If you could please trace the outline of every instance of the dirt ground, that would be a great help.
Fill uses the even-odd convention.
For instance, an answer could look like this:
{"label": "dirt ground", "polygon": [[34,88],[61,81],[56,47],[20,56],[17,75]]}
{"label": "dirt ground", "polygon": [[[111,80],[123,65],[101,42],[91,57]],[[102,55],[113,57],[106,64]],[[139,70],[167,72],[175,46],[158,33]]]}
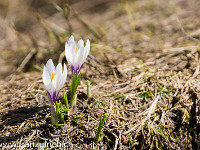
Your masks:
{"label": "dirt ground", "polygon": [[[94,0],[22,0],[0,0],[0,145],[1,149],[100,149],[112,149],[116,150],[133,149],[139,150],[148,149],[175,149],[179,150],[192,149],[196,150],[200,149],[200,58],[200,0],[194,0]],[[68,63],[64,55],[64,44],[73,33],[76,41],[81,38],[85,41],[90,38],[91,44],[90,57],[88,57],[82,68],[82,75],[78,90],[78,99],[76,108],[73,114],[65,119],[65,123],[55,127],[51,125],[50,108],[46,91],[42,81],[42,70],[48,59],[52,58],[55,64],[59,62]],[[107,117],[101,135],[101,140],[96,144],[95,137],[102,111]],[[70,93],[71,75],[70,67],[67,63],[68,69],[68,76],[64,87],[59,94],[59,100],[63,102],[63,92]],[[50,146],[42,147],[26,145],[21,143],[52,144],[58,143],[65,143],[65,148],[58,146],[54,148]],[[86,79],[91,81],[92,98],[87,99]],[[2,143],[17,144],[21,147],[1,145]]]}

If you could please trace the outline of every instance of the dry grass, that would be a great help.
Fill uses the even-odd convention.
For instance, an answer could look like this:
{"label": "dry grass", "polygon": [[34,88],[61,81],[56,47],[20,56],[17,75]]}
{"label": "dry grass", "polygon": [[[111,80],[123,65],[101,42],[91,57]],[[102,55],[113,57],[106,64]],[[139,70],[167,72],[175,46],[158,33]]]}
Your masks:
{"label": "dry grass", "polygon": [[[19,5],[20,0],[16,0],[15,4],[4,2],[0,2],[1,7],[5,15],[0,16],[0,21],[4,22],[0,26],[1,49],[0,60],[1,65],[0,72],[0,103],[0,142],[42,142],[46,141],[50,143],[58,141],[68,143],[68,149],[183,149],[200,149],[200,81],[199,76],[200,70],[199,56],[200,24],[199,19],[200,13],[198,0],[188,0],[166,1],[152,0],[130,1],[98,0],[78,1],[70,2],[59,0],[54,3],[50,1],[36,2],[29,0],[20,7],[27,13],[21,13],[15,5]],[[53,58],[55,62],[66,62],[63,52],[64,48],[64,43],[69,37],[72,31],[76,38],[91,39],[91,56],[87,58],[82,70],[82,79],[78,91],[78,100],[76,110],[69,118],[65,118],[65,124],[57,127],[51,126],[50,111],[47,96],[41,77],[43,66],[49,58]],[[98,127],[101,111],[107,114],[105,123],[99,143],[95,143],[95,135]],[[86,79],[91,81],[92,98],[87,99],[86,90]],[[71,74],[70,71],[63,91],[69,92]],[[63,101],[62,91],[59,100]],[[22,147],[18,149],[29,149]]]}

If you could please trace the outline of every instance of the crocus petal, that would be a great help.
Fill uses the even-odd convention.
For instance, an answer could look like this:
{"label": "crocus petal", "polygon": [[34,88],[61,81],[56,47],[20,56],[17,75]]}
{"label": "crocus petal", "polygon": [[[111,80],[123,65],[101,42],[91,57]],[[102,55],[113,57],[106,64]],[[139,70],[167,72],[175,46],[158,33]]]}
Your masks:
{"label": "crocus petal", "polygon": [[69,47],[72,43],[75,43],[75,41],[73,35],[69,38],[68,43]]}
{"label": "crocus petal", "polygon": [[65,55],[66,57],[69,56],[69,51],[68,53],[69,49],[69,46],[66,41],[65,46]]}
{"label": "crocus petal", "polygon": [[75,44],[71,44],[70,49],[71,53],[71,57],[69,57],[69,61],[76,67],[76,60],[77,56],[76,45]]}
{"label": "crocus petal", "polygon": [[88,39],[85,47],[84,50],[83,58],[81,64],[83,64],[88,56],[90,51],[90,40]]}
{"label": "crocus petal", "polygon": [[63,64],[59,63],[56,68],[56,73],[60,72],[58,73],[62,74],[62,65]]}
{"label": "crocus petal", "polygon": [[85,49],[89,55],[90,47],[90,40],[88,39],[86,43]]}
{"label": "crocus petal", "polygon": [[83,65],[82,64],[83,61],[84,63],[83,58],[84,60],[84,55],[85,51],[84,53],[84,47],[80,47],[79,51],[80,51],[77,56],[76,61],[77,66],[76,67]]}
{"label": "crocus petal", "polygon": [[71,43],[69,47],[67,47],[69,48],[65,50],[66,52],[67,58],[68,56],[69,61],[73,63],[73,59],[76,55],[76,47],[75,43]]}
{"label": "crocus petal", "polygon": [[89,54],[90,48],[90,43],[89,38],[86,43],[86,45],[84,49],[83,57],[81,61],[81,65],[82,64],[84,63],[86,59]]}
{"label": "crocus petal", "polygon": [[58,73],[57,72],[52,81],[52,83],[55,88],[56,90],[56,88],[59,83],[58,84],[60,74]]}
{"label": "crocus petal", "polygon": [[73,65],[69,65],[71,66],[71,69],[72,73],[74,69],[75,71],[75,67]]}
{"label": "crocus petal", "polygon": [[52,95],[52,99],[55,104],[56,104],[57,98],[59,93],[56,92],[58,91],[54,91]]}
{"label": "crocus petal", "polygon": [[63,83],[62,87],[63,86],[67,78],[67,68],[65,62],[64,64],[64,68],[62,76],[62,85]]}
{"label": "crocus petal", "polygon": [[56,89],[57,92],[60,91],[60,90],[63,86],[63,82],[62,75],[61,73],[59,77],[61,78],[57,79],[57,83],[58,82]]}
{"label": "crocus petal", "polygon": [[81,63],[82,65],[85,61],[88,55],[88,54],[84,49],[83,57],[81,61]]}
{"label": "crocus petal", "polygon": [[84,47],[84,41],[81,39],[79,40],[77,45],[78,49],[78,51],[80,47]]}
{"label": "crocus petal", "polygon": [[48,71],[50,76],[53,74],[51,73],[55,73],[55,67],[53,63],[52,59],[49,59],[47,62],[46,67]]}
{"label": "crocus petal", "polygon": [[55,88],[51,82],[49,85],[45,85],[45,87],[47,91],[48,94],[49,92],[51,99],[53,95],[53,93],[55,90]]}
{"label": "crocus petal", "polygon": [[44,85],[48,85],[49,84],[51,80],[49,74],[49,73],[46,67],[44,66],[43,72],[42,76]]}
{"label": "crocus petal", "polygon": [[71,49],[70,51],[69,47],[67,43],[65,43],[65,55],[67,60],[70,65],[71,65],[70,57],[71,58],[72,58]]}

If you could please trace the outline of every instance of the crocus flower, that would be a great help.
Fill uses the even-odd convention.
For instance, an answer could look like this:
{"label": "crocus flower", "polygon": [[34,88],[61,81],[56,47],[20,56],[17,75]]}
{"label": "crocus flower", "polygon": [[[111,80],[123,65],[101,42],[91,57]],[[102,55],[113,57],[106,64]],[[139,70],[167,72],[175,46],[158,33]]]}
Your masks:
{"label": "crocus flower", "polygon": [[47,66],[44,66],[42,78],[43,78],[43,82],[47,91],[48,94],[52,101],[56,104],[56,101],[61,88],[63,87],[67,77],[67,69],[65,63],[64,65],[64,69],[62,73],[62,64],[60,63],[57,65],[56,70],[52,60],[53,59],[49,59],[46,65]]}
{"label": "crocus flower", "polygon": [[86,44],[84,48],[84,41],[81,39],[79,40],[77,46],[74,40],[74,38],[75,37],[71,36],[68,41],[68,44],[66,41],[65,46],[65,55],[67,60],[71,67],[71,70],[77,72],[77,71],[79,72],[81,68],[89,53],[90,49],[90,43],[89,39],[88,39]]}

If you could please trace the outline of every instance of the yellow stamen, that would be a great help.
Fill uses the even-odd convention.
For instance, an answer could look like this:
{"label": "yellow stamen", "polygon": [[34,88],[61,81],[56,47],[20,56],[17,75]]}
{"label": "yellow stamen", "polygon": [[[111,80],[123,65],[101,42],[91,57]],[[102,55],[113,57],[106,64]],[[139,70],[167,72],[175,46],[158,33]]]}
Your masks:
{"label": "yellow stamen", "polygon": [[51,83],[53,79],[56,74],[57,73],[52,73],[51,81]]}
{"label": "yellow stamen", "polygon": [[76,48],[77,53],[78,52],[78,48]]}

